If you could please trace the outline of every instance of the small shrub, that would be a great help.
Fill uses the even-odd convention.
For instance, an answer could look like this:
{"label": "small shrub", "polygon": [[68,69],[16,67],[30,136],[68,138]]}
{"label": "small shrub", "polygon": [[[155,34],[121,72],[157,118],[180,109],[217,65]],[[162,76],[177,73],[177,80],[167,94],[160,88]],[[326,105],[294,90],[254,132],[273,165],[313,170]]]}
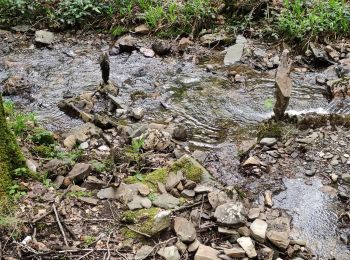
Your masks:
{"label": "small shrub", "polygon": [[35,129],[34,133],[31,138],[32,141],[37,144],[46,145],[54,144],[55,141],[52,132],[46,130],[41,128],[36,128],[38,129]]}

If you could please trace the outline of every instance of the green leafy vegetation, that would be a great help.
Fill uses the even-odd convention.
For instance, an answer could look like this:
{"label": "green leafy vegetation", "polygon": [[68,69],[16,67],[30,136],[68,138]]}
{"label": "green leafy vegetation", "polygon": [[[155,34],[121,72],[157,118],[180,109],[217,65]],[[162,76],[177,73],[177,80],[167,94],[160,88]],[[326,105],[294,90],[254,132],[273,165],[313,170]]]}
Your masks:
{"label": "green leafy vegetation", "polygon": [[293,39],[300,40],[306,38],[308,39],[312,37],[327,35],[348,34],[350,19],[350,7],[346,0],[313,0],[309,1],[303,0],[284,0],[284,8],[279,18],[279,28],[285,35]]}

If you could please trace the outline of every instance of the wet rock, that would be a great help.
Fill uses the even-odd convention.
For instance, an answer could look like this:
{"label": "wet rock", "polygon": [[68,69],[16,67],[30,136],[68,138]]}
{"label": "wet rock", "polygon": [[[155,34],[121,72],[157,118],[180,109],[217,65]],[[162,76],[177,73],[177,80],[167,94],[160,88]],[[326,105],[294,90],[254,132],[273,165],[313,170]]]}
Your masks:
{"label": "wet rock", "polygon": [[257,256],[257,251],[256,253],[255,247],[253,243],[253,242],[250,237],[242,237],[237,239],[237,243],[241,246],[246,253],[249,258],[253,258]]}
{"label": "wet rock", "polygon": [[117,41],[117,44],[119,47],[120,52],[131,52],[136,49],[136,47],[137,39],[131,36],[132,35],[128,35],[121,38]]}
{"label": "wet rock", "polygon": [[167,44],[163,42],[158,41],[153,44],[152,43],[152,48],[155,53],[160,56],[163,56],[169,54],[171,52],[171,48],[170,45]]}
{"label": "wet rock", "polygon": [[178,126],[174,129],[173,134],[173,138],[180,141],[186,141],[188,136],[187,135],[187,131],[185,127],[180,125],[181,126]]}
{"label": "wet rock", "polygon": [[100,199],[117,199],[117,197],[116,190],[112,187],[107,187],[109,188],[102,189],[97,193],[97,197]]}
{"label": "wet rock", "polygon": [[271,242],[273,244],[279,248],[283,250],[286,250],[290,242],[289,238],[289,234],[286,232],[272,230],[267,232],[267,237]]}
{"label": "wet rock", "polygon": [[153,205],[154,205],[161,208],[166,209],[172,209],[180,205],[180,200],[171,195],[166,193],[167,194],[162,194],[156,197],[157,198],[153,201]]}
{"label": "wet rock", "polygon": [[139,120],[141,120],[144,116],[144,110],[141,108],[135,108],[133,109],[132,110],[131,115],[134,119]]}
{"label": "wet rock", "polygon": [[247,255],[246,254],[244,249],[237,245],[233,246],[232,248],[228,249],[224,249],[224,254],[230,257],[235,258],[243,258]]}
{"label": "wet rock", "polygon": [[228,202],[217,207],[215,211],[214,216],[217,220],[217,222],[224,225],[235,226],[241,226],[245,224],[246,222],[246,214],[245,209],[242,203],[240,202]]}
{"label": "wet rock", "polygon": [[232,65],[238,62],[240,62],[246,42],[246,39],[242,36],[238,35],[236,40],[236,44],[228,48],[226,54],[224,58],[224,64],[227,65]]}
{"label": "wet rock", "polygon": [[192,223],[186,219],[181,217],[176,217],[174,221],[174,229],[176,234],[182,242],[186,243],[193,242],[196,238],[196,231],[194,226],[193,223]]}
{"label": "wet rock", "polygon": [[277,143],[277,139],[275,138],[264,138],[262,139],[261,139],[260,143],[261,145],[272,146],[276,144]]}
{"label": "wet rock", "polygon": [[149,27],[145,24],[141,24],[143,25],[138,25],[140,26],[135,27],[134,31],[136,32],[134,33],[141,34],[148,34],[150,31]]}
{"label": "wet rock", "polygon": [[206,34],[200,37],[200,41],[202,45],[210,47],[212,47],[215,45],[217,45],[229,42],[230,38],[224,33],[216,33],[212,34]]}
{"label": "wet rock", "polygon": [[258,241],[259,242],[264,243],[266,238],[267,224],[265,221],[258,219],[257,219],[251,224],[250,228],[252,235],[252,237]]}
{"label": "wet rock", "polygon": [[218,256],[220,252],[219,251],[212,248],[208,246],[203,245],[201,244],[198,248],[198,249],[195,255],[194,260],[219,260]]}
{"label": "wet rock", "polygon": [[196,252],[201,244],[199,241],[200,240],[195,239],[188,247],[187,251],[188,249],[188,253],[189,252],[191,253]]}
{"label": "wet rock", "polygon": [[171,150],[175,147],[171,140],[171,136],[168,132],[162,131],[155,129],[149,129],[145,132],[144,137],[144,144],[143,148],[146,150],[163,151],[167,150]]}
{"label": "wet rock", "polygon": [[259,249],[258,255],[258,259],[261,260],[273,260],[274,251],[271,249],[267,247],[265,247],[260,250]]}
{"label": "wet rock", "polygon": [[38,43],[46,45],[50,45],[53,44],[54,40],[54,33],[48,31],[42,30],[40,30],[35,32],[35,42]]}
{"label": "wet rock", "polygon": [[270,191],[265,191],[264,194],[264,198],[265,202],[264,202],[266,206],[271,207],[272,207],[273,203],[272,198],[272,192]]}
{"label": "wet rock", "polygon": [[249,157],[243,164],[244,168],[246,166],[260,166],[261,163],[260,160],[255,157],[251,156],[253,157]]}
{"label": "wet rock", "polygon": [[227,194],[226,192],[222,191],[213,191],[215,192],[211,192],[208,194],[208,198],[209,202],[214,210],[219,206],[227,202],[231,201],[231,200]]}
{"label": "wet rock", "polygon": [[139,250],[138,249],[135,256],[135,260],[141,260],[145,259],[148,255],[150,255],[153,250],[153,247],[147,245],[143,245]]}
{"label": "wet rock", "polygon": [[90,174],[92,170],[92,166],[89,164],[83,163],[79,163],[75,165],[74,165],[73,169],[68,173],[67,177],[73,181],[78,182],[80,182]]}
{"label": "wet rock", "polygon": [[167,260],[178,260],[180,259],[180,255],[177,248],[174,246],[168,246],[170,247],[165,247],[160,249],[157,253],[159,255],[163,257]]}

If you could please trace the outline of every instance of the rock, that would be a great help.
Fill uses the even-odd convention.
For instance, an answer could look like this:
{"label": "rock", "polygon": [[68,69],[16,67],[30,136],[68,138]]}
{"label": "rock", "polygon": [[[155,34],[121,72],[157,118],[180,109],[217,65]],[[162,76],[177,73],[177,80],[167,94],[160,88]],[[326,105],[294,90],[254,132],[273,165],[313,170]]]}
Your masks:
{"label": "rock", "polygon": [[259,242],[264,243],[266,238],[267,224],[265,221],[259,219],[255,219],[253,223],[251,224],[250,228],[252,235],[252,237],[258,241]]}
{"label": "rock", "polygon": [[139,120],[141,120],[144,116],[144,110],[141,108],[135,108],[133,109],[132,110],[131,115],[134,119]]}
{"label": "rock", "polygon": [[186,180],[184,185],[184,189],[191,190],[193,190],[196,186],[197,185],[196,182],[190,180]]}
{"label": "rock", "polygon": [[279,248],[283,250],[286,250],[290,242],[289,238],[289,234],[287,232],[271,230],[267,232],[267,237],[271,242],[273,244]]}
{"label": "rock", "polygon": [[250,229],[248,227],[244,226],[239,228],[237,229],[239,230],[237,230],[240,235],[248,237],[251,235]]}
{"label": "rock", "polygon": [[99,201],[99,200],[94,198],[88,197],[78,197],[78,200],[87,204],[95,206],[98,205]]}
{"label": "rock", "polygon": [[79,149],[85,150],[89,148],[89,143],[88,142],[84,142],[79,145]]}
{"label": "rock", "polygon": [[187,198],[191,198],[195,197],[195,191],[193,190],[188,190],[186,189],[182,191],[181,194],[183,197]]}
{"label": "rock", "polygon": [[161,194],[166,194],[167,192],[164,184],[160,182],[157,182],[157,186],[158,190]]}
{"label": "rock", "polygon": [[171,140],[171,136],[168,132],[162,131],[155,129],[147,129],[144,135],[144,144],[143,148],[146,150],[162,151],[169,150],[173,150],[174,146],[174,145]]}
{"label": "rock", "polygon": [[231,200],[228,196],[226,192],[222,191],[213,191],[215,192],[211,192],[208,194],[208,198],[209,202],[214,210],[219,206],[225,203],[230,201]]}
{"label": "rock", "polygon": [[152,43],[152,48],[156,54],[161,56],[169,54],[171,52],[171,48],[170,45],[168,45],[162,42],[159,41],[157,42],[153,44]]}
{"label": "rock", "polygon": [[157,198],[153,201],[153,205],[154,205],[161,208],[166,209],[172,209],[180,205],[180,200],[171,195],[167,193],[166,194],[162,194],[156,197]]}
{"label": "rock", "polygon": [[241,246],[246,253],[249,258],[253,258],[257,256],[257,252],[256,251],[253,243],[250,237],[242,237],[237,239],[237,243]]}
{"label": "rock", "polygon": [[165,186],[166,190],[169,191],[175,187],[182,181],[183,177],[183,173],[180,171],[179,170],[176,174],[172,172],[169,173]]}
{"label": "rock", "polygon": [[246,254],[244,249],[237,245],[229,249],[224,249],[224,254],[230,257],[237,258],[244,258]]}
{"label": "rock", "polygon": [[75,135],[69,135],[68,138],[67,136],[63,142],[64,146],[70,149],[74,148],[75,144],[76,146],[77,140],[77,139]]}
{"label": "rock", "polygon": [[261,249],[260,249],[258,253],[258,259],[265,260],[273,260],[274,251],[271,248],[265,247]]}
{"label": "rock", "polygon": [[186,141],[188,136],[187,135],[187,131],[185,127],[180,125],[176,127],[173,132],[173,138],[180,141]]}
{"label": "rock", "polygon": [[248,166],[260,166],[261,163],[260,160],[255,157],[251,156],[253,157],[249,157],[243,164],[243,167]]}
{"label": "rock", "polygon": [[179,239],[175,245],[181,254],[185,253],[187,249],[187,245],[185,244],[180,240]]}
{"label": "rock", "polygon": [[11,31],[12,30],[16,32],[18,32],[25,33],[29,31],[33,31],[33,27],[32,27],[29,25],[17,25],[13,27],[11,27]]}
{"label": "rock", "polygon": [[184,38],[181,38],[178,45],[179,51],[186,51],[189,46],[193,44],[193,42],[188,38],[182,37]]}
{"label": "rock", "polygon": [[136,27],[135,27],[134,31],[136,32],[134,33],[141,34],[147,34],[151,31],[150,30],[146,24],[141,24],[143,25],[140,25]]}
{"label": "rock", "polygon": [[128,107],[122,99],[113,95],[109,93],[107,93],[107,97],[109,98],[113,105],[119,109],[127,110],[128,108]]}
{"label": "rock", "polygon": [[35,42],[38,43],[46,45],[49,45],[53,43],[54,41],[54,33],[48,31],[42,30],[40,30],[35,32]]}
{"label": "rock", "polygon": [[204,193],[208,193],[212,191],[213,191],[213,187],[205,185],[197,185],[194,189],[195,193],[200,194]]}
{"label": "rock", "polygon": [[239,238],[239,234],[235,229],[231,229],[224,227],[220,227],[219,225],[218,230],[218,232],[222,234],[231,235],[236,235],[234,236],[238,235]]}
{"label": "rock", "polygon": [[90,164],[82,163],[78,163],[76,164],[75,164],[72,170],[68,173],[67,177],[73,181],[79,182],[84,180],[91,172],[92,171],[92,167]]}
{"label": "rock", "polygon": [[29,170],[35,173],[37,172],[37,167],[36,163],[32,160],[28,159],[26,160],[26,164]]}
{"label": "rock", "polygon": [[139,51],[146,57],[151,58],[155,56],[155,53],[152,49],[141,47]]}
{"label": "rock", "polygon": [[200,37],[200,41],[202,45],[210,47],[212,47],[215,45],[216,45],[229,42],[229,38],[230,39],[225,33],[215,33],[213,34],[206,34]]}
{"label": "rock", "polygon": [[20,95],[25,95],[30,93],[33,85],[25,78],[20,76],[10,76],[2,83],[3,85],[3,96]]}
{"label": "rock", "polygon": [[120,53],[121,52],[131,52],[136,49],[136,47],[137,39],[131,36],[132,35],[128,35],[121,38],[117,41],[117,43],[119,46]]}
{"label": "rock", "polygon": [[346,173],[343,173],[345,174],[341,174],[343,175],[341,176],[343,181],[347,183],[350,183],[350,174]]}
{"label": "rock", "polygon": [[146,208],[151,208],[152,204],[152,202],[147,198],[142,197],[142,196],[137,195],[135,196],[134,196],[132,201],[127,204],[128,208],[131,210]]}
{"label": "rock", "polygon": [[144,245],[138,250],[137,251],[134,259],[137,260],[141,260],[146,259],[147,256],[150,255],[153,250],[153,247],[146,245]]}
{"label": "rock", "polygon": [[198,241],[200,240],[195,239],[188,247],[188,252],[192,253],[197,251],[199,246],[202,244]]}
{"label": "rock", "polygon": [[220,253],[219,251],[212,248],[208,246],[203,245],[201,244],[198,248],[198,249],[194,257],[194,260],[220,260],[220,258],[218,258],[219,253]]}
{"label": "rock", "polygon": [[150,190],[148,186],[144,184],[140,184],[139,186],[138,184],[138,192],[143,196],[148,196],[150,194]]}
{"label": "rock", "polygon": [[179,260],[181,256],[180,255],[177,248],[174,246],[168,246],[170,247],[165,247],[160,249],[157,253],[159,255],[163,257],[167,260]]}
{"label": "rock", "polygon": [[269,207],[272,207],[273,203],[272,198],[272,192],[270,191],[265,191],[264,195],[265,205]]}
{"label": "rock", "polygon": [[240,62],[246,42],[246,39],[242,36],[238,35],[236,40],[236,44],[228,48],[226,54],[224,58],[224,64],[227,65],[232,65],[238,62]]}
{"label": "rock", "polygon": [[182,242],[186,243],[193,242],[196,238],[196,231],[194,226],[193,223],[192,223],[186,219],[181,217],[176,217],[174,221],[174,229],[176,234]]}
{"label": "rock", "polygon": [[100,199],[116,199],[117,197],[115,189],[112,187],[107,187],[109,188],[102,189],[97,193],[97,197]]}
{"label": "rock", "polygon": [[214,216],[219,224],[227,225],[232,226],[241,226],[245,224],[246,222],[246,214],[245,209],[242,203],[240,202],[228,202],[217,207],[215,211]]}
{"label": "rock", "polygon": [[61,175],[58,175],[55,180],[54,183],[53,183],[56,189],[59,189],[63,184],[65,177]]}
{"label": "rock", "polygon": [[263,138],[262,140],[261,138],[260,144],[263,145],[270,146],[268,147],[275,145],[277,143],[277,139],[275,138]]}
{"label": "rock", "polygon": [[248,213],[248,218],[249,220],[253,220],[259,217],[260,213],[260,208],[251,208]]}

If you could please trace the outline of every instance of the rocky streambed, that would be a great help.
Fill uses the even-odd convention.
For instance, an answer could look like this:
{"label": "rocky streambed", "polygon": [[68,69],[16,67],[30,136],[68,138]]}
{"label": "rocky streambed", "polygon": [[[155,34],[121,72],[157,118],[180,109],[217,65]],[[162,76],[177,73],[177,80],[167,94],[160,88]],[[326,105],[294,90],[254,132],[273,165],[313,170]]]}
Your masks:
{"label": "rocky streambed", "polygon": [[[262,259],[349,259],[349,219],[348,215],[350,158],[348,150],[350,137],[347,120],[332,125],[332,119],[326,115],[319,126],[311,119],[306,121],[306,130],[290,125],[281,127],[282,135],[257,141],[258,125],[272,115],[271,103],[274,96],[274,74],[279,62],[279,51],[252,41],[244,41],[241,53],[240,46],[233,48],[232,59],[238,56],[242,63],[224,66],[225,54],[183,40],[178,44],[168,43],[174,54],[163,56],[152,53],[150,40],[141,38],[120,42],[111,49],[112,42],[95,35],[78,39],[74,36],[58,35],[54,44],[39,47],[33,44],[33,36],[0,31],[3,40],[1,71],[2,88],[24,111],[35,111],[44,127],[58,133],[62,149],[73,149],[77,145],[85,154],[86,161],[70,166],[56,159],[47,162],[35,161],[39,168],[52,173],[52,179],[61,189],[75,183],[73,192],[99,191],[92,197],[78,196],[77,200],[63,199],[60,208],[72,233],[79,234],[80,239],[72,237],[72,244],[81,248],[86,234],[93,234],[98,241],[94,244],[97,254],[110,245],[117,259],[147,258],[155,253],[167,259],[180,259],[180,256],[198,259],[231,259],[248,257]],[[288,113],[296,115],[311,112],[322,114],[349,112],[347,81],[348,63],[344,56],[339,64],[328,66],[327,70],[314,68],[301,57],[295,57],[295,66],[291,75],[294,86]],[[122,148],[133,138],[144,137],[148,173],[145,177],[138,173],[137,165],[132,164],[135,175],[131,178],[123,157],[126,151]],[[29,218],[40,222],[44,210],[38,213],[37,208],[43,208],[36,195],[44,196],[44,201],[50,201],[57,195],[56,191],[36,184],[29,184],[30,191],[26,206],[32,212]],[[116,91],[106,96],[101,90],[101,79],[98,58],[102,51],[110,51],[110,78]],[[48,227],[29,244],[37,251],[28,253],[32,257],[46,251],[48,258],[53,252],[53,245],[44,237]],[[115,167],[112,173],[98,173],[90,161],[97,154],[98,160],[112,155]],[[167,229],[160,243],[131,243],[130,238],[151,237]],[[62,101],[74,106],[79,114],[65,113],[58,106]],[[118,223],[110,234],[105,230],[114,220]],[[184,157],[191,161],[177,167]],[[339,51],[338,61],[347,50]],[[82,220],[79,225],[74,226],[74,220]],[[59,238],[55,236],[56,244],[62,244]],[[83,124],[82,119],[96,124]],[[170,223],[170,216],[174,217],[174,223]],[[167,169],[159,172],[156,168]]]}

